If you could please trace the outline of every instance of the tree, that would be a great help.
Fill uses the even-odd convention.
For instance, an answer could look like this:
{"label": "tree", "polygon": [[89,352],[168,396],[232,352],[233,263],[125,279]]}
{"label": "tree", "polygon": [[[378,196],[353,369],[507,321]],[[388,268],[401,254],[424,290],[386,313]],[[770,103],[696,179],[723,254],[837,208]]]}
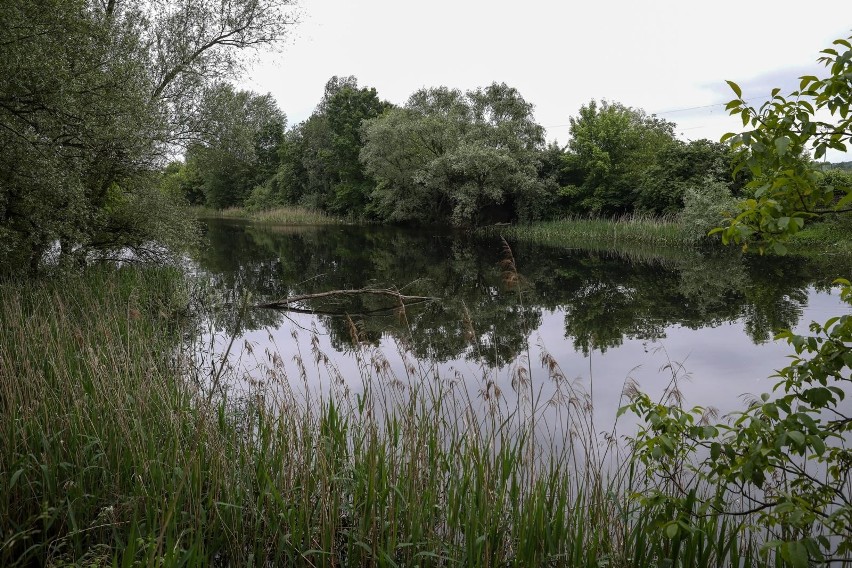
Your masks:
{"label": "tree", "polygon": [[693,188],[699,190],[703,186],[715,183],[724,183],[731,195],[739,195],[745,182],[745,172],[740,172],[736,178],[732,177],[733,165],[732,151],[728,145],[702,139],[686,142],[676,140],[664,146],[655,156],[655,160],[645,171],[637,189],[635,208],[655,213],[673,213],[683,209],[685,193]]}
{"label": "tree", "polygon": [[363,142],[361,138],[361,126],[364,121],[379,116],[392,105],[380,100],[374,88],[359,88],[355,76],[341,77],[334,76],[326,83],[324,95],[311,117],[289,132],[281,149],[281,166],[279,172],[278,190],[284,202],[299,203],[321,208],[337,214],[361,218],[370,216],[369,200],[375,182],[365,171],[359,157]]}
{"label": "tree", "polygon": [[[671,538],[690,528],[693,515],[755,514],[774,537],[763,545],[766,551],[776,551],[783,562],[796,568],[848,560],[852,554],[852,495],[850,491],[852,452],[848,446],[852,419],[840,405],[852,384],[852,315],[843,314],[823,324],[811,323],[811,336],[784,331],[775,337],[787,340],[794,350],[791,364],[779,371],[774,391],[754,399],[747,409],[731,416],[731,421],[714,425],[703,421],[704,409],[685,410],[678,405],[654,403],[645,394],[635,393],[630,408],[645,419],[646,425],[637,438],[638,455],[658,478],[661,489],[646,497],[646,503],[660,507],[662,525]],[[754,195],[739,204],[740,213],[719,229],[724,241],[748,245],[754,241],[760,249],[784,254],[783,242],[816,217],[844,211],[852,199],[852,188],[821,185],[816,166],[807,156],[810,148],[818,159],[828,148],[844,150],[852,134],[852,42],[841,38],[819,58],[830,71],[827,77],[802,76],[799,90],[784,98],[776,88],[759,111],[747,105],[737,84],[729,83],[737,98],[727,105],[751,130],[724,136],[737,152],[738,168],[749,168],[755,179],[748,185]],[[698,493],[700,486],[683,484],[685,469],[713,491],[708,495]],[[852,305],[852,286],[848,280],[838,280],[841,298]],[[815,120],[819,111],[827,111],[834,121]],[[837,201],[838,189],[845,195]]]}
{"label": "tree", "polygon": [[[785,97],[780,94],[780,89],[773,89],[770,100],[757,109],[748,105],[736,83],[728,82],[737,97],[726,105],[732,115],[740,115],[744,127],[752,127],[739,134],[727,134],[724,138],[737,153],[739,169],[748,168],[755,178],[747,185],[754,197],[741,203],[739,214],[731,217],[726,227],[720,230],[723,241],[741,244],[746,248],[752,242],[762,250],[767,247],[781,253],[785,251],[784,242],[802,228],[806,221],[825,215],[852,211],[852,187],[843,182],[840,186],[820,185],[818,171],[810,159],[809,150],[813,149],[813,158],[819,160],[829,148],[845,152],[852,135],[852,51],[849,40],[839,39],[818,58],[831,72],[824,80],[813,76],[800,77],[800,89]],[[828,112],[835,121],[829,122],[817,119],[817,113]]]}
{"label": "tree", "polygon": [[321,105],[327,118],[331,137],[330,160],[336,173],[336,178],[332,184],[332,195],[328,209],[339,214],[349,213],[357,217],[365,216],[370,195],[375,183],[366,173],[359,159],[359,155],[363,144],[360,133],[363,121],[380,116],[391,105],[380,100],[374,88],[358,88],[356,80],[352,76],[350,81],[332,88],[334,76],[326,87],[326,95]]}
{"label": "tree", "polygon": [[253,188],[267,181],[276,171],[278,164],[277,152],[283,140],[286,117],[279,109],[271,95],[260,95],[247,91],[238,91],[228,84],[216,84],[208,91],[203,100],[200,113],[204,118],[205,131],[198,136],[202,141],[190,147],[187,153],[187,162],[196,171],[200,172],[206,205],[217,208],[243,205]]}
{"label": "tree", "polygon": [[175,229],[181,221],[171,205],[156,214],[141,209],[163,201],[157,193],[158,171],[174,146],[194,139],[202,126],[196,111],[200,94],[213,76],[232,72],[240,66],[236,51],[278,40],[289,26],[288,0],[235,0],[230,2],[177,0],[140,3],[123,0],[50,0],[47,4],[10,0],[0,13],[5,36],[0,48],[0,145],[0,235],[3,241],[1,263],[13,271],[25,266],[35,271],[54,242],[61,243],[61,257],[84,260],[91,251],[107,251],[123,247],[140,248],[157,238],[152,229],[171,215]]}
{"label": "tree", "polygon": [[495,220],[508,220],[519,215],[529,218],[536,216],[549,200],[548,187],[539,177],[540,157],[544,150],[543,129],[533,120],[533,107],[523,99],[516,89],[497,83],[465,94],[444,87],[420,90],[413,94],[404,108],[390,110],[380,117],[366,122],[363,128],[365,144],[360,156],[367,170],[378,182],[373,195],[375,209],[380,217],[391,221],[451,223],[455,225],[475,225]]}
{"label": "tree", "polygon": [[639,190],[648,174],[648,169],[657,162],[660,154],[675,145],[674,124],[640,110],[605,101],[599,104],[594,100],[581,107],[578,116],[570,119],[570,139],[565,157],[566,174],[570,183],[561,191],[565,210],[570,212],[615,215],[633,211],[636,207]]}

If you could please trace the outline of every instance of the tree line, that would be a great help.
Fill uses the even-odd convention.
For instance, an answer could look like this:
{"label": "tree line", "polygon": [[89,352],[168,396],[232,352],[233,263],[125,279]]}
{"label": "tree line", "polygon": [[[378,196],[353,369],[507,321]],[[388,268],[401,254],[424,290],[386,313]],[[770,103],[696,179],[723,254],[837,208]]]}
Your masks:
{"label": "tree line", "polygon": [[497,222],[529,221],[573,215],[618,215],[636,212],[660,214],[681,211],[691,195],[714,191],[713,201],[738,195],[747,180],[744,172],[734,176],[729,146],[707,140],[682,141],[675,137],[675,124],[623,104],[592,100],[570,119],[570,140],[565,147],[545,141],[545,129],[534,120],[533,106],[514,88],[500,82],[466,92],[445,87],[425,88],[414,92],[402,107],[381,100],[375,88],[359,87],[356,77],[333,77],[327,82],[322,100],[308,119],[286,130],[286,118],[271,98],[221,85],[206,100],[204,108],[214,128],[189,148],[183,161],[171,163],[165,172],[163,186],[192,203],[217,208],[240,206],[255,210],[294,204],[368,221],[471,226]]}
{"label": "tree line", "polygon": [[[272,96],[242,91],[227,82],[242,68],[244,51],[277,43],[295,21],[290,0],[149,0],[48,0],[48,4],[8,0],[0,14],[0,24],[6,32],[0,49],[0,268],[5,272],[35,272],[48,261],[80,266],[94,256],[110,256],[129,249],[142,257],[156,256],[171,245],[186,242],[193,228],[189,218],[176,204],[187,203],[219,208],[239,206],[257,210],[294,204],[357,220],[411,224],[434,223],[468,227],[499,222],[524,222],[575,215],[612,216],[636,212],[660,214],[680,211],[709,230],[720,218],[706,212],[732,208],[752,173],[746,167],[734,175],[730,145],[703,140],[685,142],[675,138],[673,123],[619,103],[591,100],[570,119],[570,141],[564,146],[547,142],[529,104],[515,88],[500,82],[469,91],[439,87],[419,89],[401,107],[382,100],[374,88],[360,86],[354,77],[332,77],[312,116],[290,128]],[[823,189],[850,185],[848,171],[824,173]]]}

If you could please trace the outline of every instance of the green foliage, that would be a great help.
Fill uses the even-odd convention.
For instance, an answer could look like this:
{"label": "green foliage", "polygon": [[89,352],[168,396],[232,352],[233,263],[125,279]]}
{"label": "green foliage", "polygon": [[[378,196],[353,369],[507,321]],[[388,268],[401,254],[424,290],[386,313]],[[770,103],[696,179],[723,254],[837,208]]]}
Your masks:
{"label": "green foliage", "polygon": [[[803,228],[806,220],[832,212],[849,210],[852,203],[852,186],[845,180],[837,186],[820,184],[820,176],[807,154],[812,148],[814,159],[820,159],[829,148],[844,152],[852,134],[852,89],[848,78],[852,68],[852,51],[847,40],[840,39],[819,58],[830,74],[822,79],[812,76],[801,77],[799,89],[786,97],[780,94],[780,89],[773,89],[770,100],[757,109],[747,105],[738,86],[729,82],[737,97],[727,104],[731,114],[741,116],[744,126],[752,128],[739,134],[726,134],[722,141],[728,140],[737,154],[738,168],[749,168],[754,178],[748,185],[753,197],[741,203],[739,213],[731,217],[721,233],[723,242],[741,243],[745,249],[752,242],[762,251],[767,248],[777,252],[785,251],[783,242]],[[829,113],[834,122],[818,120],[817,113]]]}
{"label": "green foliage", "polygon": [[[846,314],[829,319],[824,325],[812,322],[809,336],[782,331],[775,337],[786,340],[795,351],[790,364],[779,371],[774,391],[750,402],[748,409],[731,415],[728,422],[712,425],[701,408],[686,411],[677,404],[655,403],[642,393],[634,393],[629,408],[641,416],[647,424],[636,439],[637,454],[662,482],[665,489],[645,498],[645,502],[685,511],[684,525],[689,528],[696,516],[756,513],[772,536],[762,547],[765,554],[776,553],[781,563],[798,568],[847,561],[852,557],[852,497],[849,474],[852,469],[852,453],[848,447],[852,423],[841,405],[852,385],[852,316]],[[843,150],[852,133],[852,83],[848,80],[852,62],[852,43],[841,39],[820,58],[832,72],[828,78],[801,77],[800,89],[785,99],[777,88],[759,111],[747,106],[737,85],[729,82],[737,97],[727,107],[753,129],[727,137],[736,151],[740,169],[747,167],[755,178],[749,185],[754,195],[740,204],[740,214],[730,217],[727,227],[718,229],[724,242],[751,243],[784,254],[784,242],[801,231],[807,221],[827,212],[842,210],[852,198],[846,175],[823,177],[806,154],[811,146],[817,159],[829,148]],[[852,285],[846,280],[837,280],[841,298],[852,305]],[[835,124],[814,120],[819,110],[826,110],[837,119]],[[698,510],[692,513],[697,496]]]}
{"label": "green foliage", "polygon": [[199,172],[206,205],[217,208],[244,204],[252,189],[274,175],[278,164],[277,151],[283,140],[285,117],[269,94],[261,96],[248,91],[236,91],[231,85],[220,83],[212,87],[203,98],[201,112],[205,130],[199,142],[189,147],[186,157],[187,168]]}
{"label": "green foliage", "polygon": [[231,73],[240,66],[235,51],[277,41],[289,25],[288,0],[238,0],[224,4],[210,0],[178,3],[76,0],[51,0],[46,3],[10,0],[0,12],[0,26],[7,32],[0,48],[0,74],[5,78],[0,89],[0,228],[3,269],[36,271],[58,241],[62,263],[83,262],[88,258],[157,237],[146,224],[126,214],[125,203],[154,196],[154,173],[175,144],[185,143],[202,129],[196,110],[199,97],[210,80]]}
{"label": "green foliage", "polygon": [[163,170],[160,182],[162,192],[176,200],[183,201],[190,205],[203,205],[205,197],[203,191],[203,180],[195,162],[186,163],[181,161],[175,161],[169,163]]}
{"label": "green foliage", "polygon": [[[630,494],[645,487],[639,472],[618,470],[607,476],[600,462],[593,462],[595,439],[578,433],[573,446],[556,447],[534,435],[539,413],[506,410],[472,395],[451,378],[413,371],[400,376],[370,372],[382,356],[366,344],[356,348],[363,381],[354,393],[337,381],[322,393],[297,391],[276,352],[249,362],[270,383],[250,382],[244,398],[209,396],[211,369],[206,366],[185,377],[180,363],[201,353],[182,351],[180,318],[189,297],[176,271],[89,271],[62,282],[0,283],[0,452],[0,562],[4,566],[322,566],[501,566],[658,567],[662,558],[680,566],[763,565],[737,525],[700,520],[694,532],[683,532],[679,547],[653,530],[651,511],[631,505]],[[589,432],[589,413],[578,403],[563,415],[575,432]],[[556,372],[548,379],[571,384]],[[584,394],[569,390],[572,401]]]}
{"label": "green foliage", "polygon": [[693,239],[698,240],[707,237],[710,231],[719,226],[730,213],[736,210],[737,202],[732,195],[728,185],[712,177],[697,180],[684,188],[682,198],[684,206],[678,215],[678,219],[680,223]]}
{"label": "green foliage", "polygon": [[[685,410],[678,405],[654,402],[646,395],[637,392],[628,408],[643,418],[647,426],[638,434],[636,445],[639,457],[663,481],[670,484],[667,492],[655,495],[659,502],[684,508],[686,500],[695,500],[695,486],[706,491],[697,514],[755,513],[775,537],[764,544],[764,551],[776,550],[788,565],[806,567],[809,561],[822,563],[847,558],[852,554],[852,508],[849,481],[852,453],[847,446],[852,420],[838,411],[838,406],[848,392],[852,362],[852,317],[846,315],[830,319],[825,325],[811,324],[811,336],[800,336],[785,330],[776,337],[787,341],[795,351],[791,364],[779,371],[774,393],[765,393],[745,410],[731,415],[730,422],[711,425],[701,407]],[[843,299],[852,304],[852,288],[847,281],[838,281]],[[685,487],[683,480],[692,478]]]}
{"label": "green foliage", "polygon": [[465,93],[445,88],[424,89],[413,94],[404,108],[388,110],[383,116],[366,122],[363,128],[365,144],[360,156],[367,170],[378,181],[373,196],[378,217],[392,221],[449,223],[464,226],[511,219],[520,216],[539,216],[549,203],[548,185],[539,178],[539,156],[544,147],[543,129],[533,121],[532,108],[513,87],[495,83],[486,88]]}
{"label": "green foliage", "polygon": [[358,157],[363,145],[360,132],[363,121],[379,116],[392,105],[380,100],[374,88],[358,88],[355,77],[335,77],[327,81],[324,97],[311,117],[288,132],[281,148],[277,187],[282,202],[320,208],[337,215],[346,215],[353,218],[368,218],[372,215],[369,197],[376,183],[365,171]]}
{"label": "green foliage", "polygon": [[[641,210],[653,212],[657,214],[678,212],[686,205],[686,193],[692,189],[711,183],[721,183],[725,185],[728,194],[738,194],[745,182],[743,172],[732,180],[732,152],[727,145],[702,139],[685,143],[677,140],[672,144],[666,145],[657,153],[654,163],[645,171],[636,196],[635,207]],[[708,231],[719,224],[706,227]]]}
{"label": "green foliage", "polygon": [[[621,104],[603,101],[600,105],[594,100],[580,108],[578,116],[570,119],[571,138],[565,157],[566,184],[561,191],[561,205],[565,212],[615,215],[630,212],[636,208],[637,196],[650,167],[657,162],[659,154],[676,145],[674,137],[674,124]],[[658,204],[654,201],[653,209],[665,209],[669,203]],[[650,195],[645,201],[653,199]]]}

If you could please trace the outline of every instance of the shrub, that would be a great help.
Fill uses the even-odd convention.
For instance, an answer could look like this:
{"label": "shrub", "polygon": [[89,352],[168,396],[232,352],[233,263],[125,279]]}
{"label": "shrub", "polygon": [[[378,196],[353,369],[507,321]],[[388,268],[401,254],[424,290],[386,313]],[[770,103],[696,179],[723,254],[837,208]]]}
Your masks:
{"label": "shrub", "polygon": [[692,186],[687,188],[684,193],[684,208],[680,214],[679,219],[685,230],[696,240],[706,237],[711,229],[720,226],[727,213],[735,210],[736,202],[726,184],[707,176],[701,186]]}

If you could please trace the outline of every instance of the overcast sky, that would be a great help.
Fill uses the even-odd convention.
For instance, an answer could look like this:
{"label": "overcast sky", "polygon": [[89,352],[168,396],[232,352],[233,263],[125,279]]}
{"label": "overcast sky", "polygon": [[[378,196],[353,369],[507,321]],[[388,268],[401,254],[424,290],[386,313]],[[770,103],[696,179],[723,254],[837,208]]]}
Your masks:
{"label": "overcast sky", "polygon": [[[795,2],[786,0],[646,1],[627,0],[573,1],[435,0],[416,2],[399,0],[300,0],[301,22],[294,27],[289,41],[278,53],[261,55],[240,86],[273,94],[292,125],[308,118],[321,97],[325,83],[332,75],[356,75],[361,86],[376,87],[380,97],[400,105],[418,88],[444,85],[465,90],[505,81],[535,106],[537,121],[546,127],[549,139],[565,143],[568,138],[568,121],[590,99],[605,99],[644,109],[678,124],[677,132],[685,139],[718,138],[725,132],[741,128],[741,122],[727,116],[722,105],[733,97],[724,80],[739,82],[746,98],[759,104],[775,85],[787,92],[796,88],[799,75],[824,73],[815,60],[834,39],[852,34],[852,0],[822,0],[818,2]],[[831,159],[851,159],[840,154]]]}

